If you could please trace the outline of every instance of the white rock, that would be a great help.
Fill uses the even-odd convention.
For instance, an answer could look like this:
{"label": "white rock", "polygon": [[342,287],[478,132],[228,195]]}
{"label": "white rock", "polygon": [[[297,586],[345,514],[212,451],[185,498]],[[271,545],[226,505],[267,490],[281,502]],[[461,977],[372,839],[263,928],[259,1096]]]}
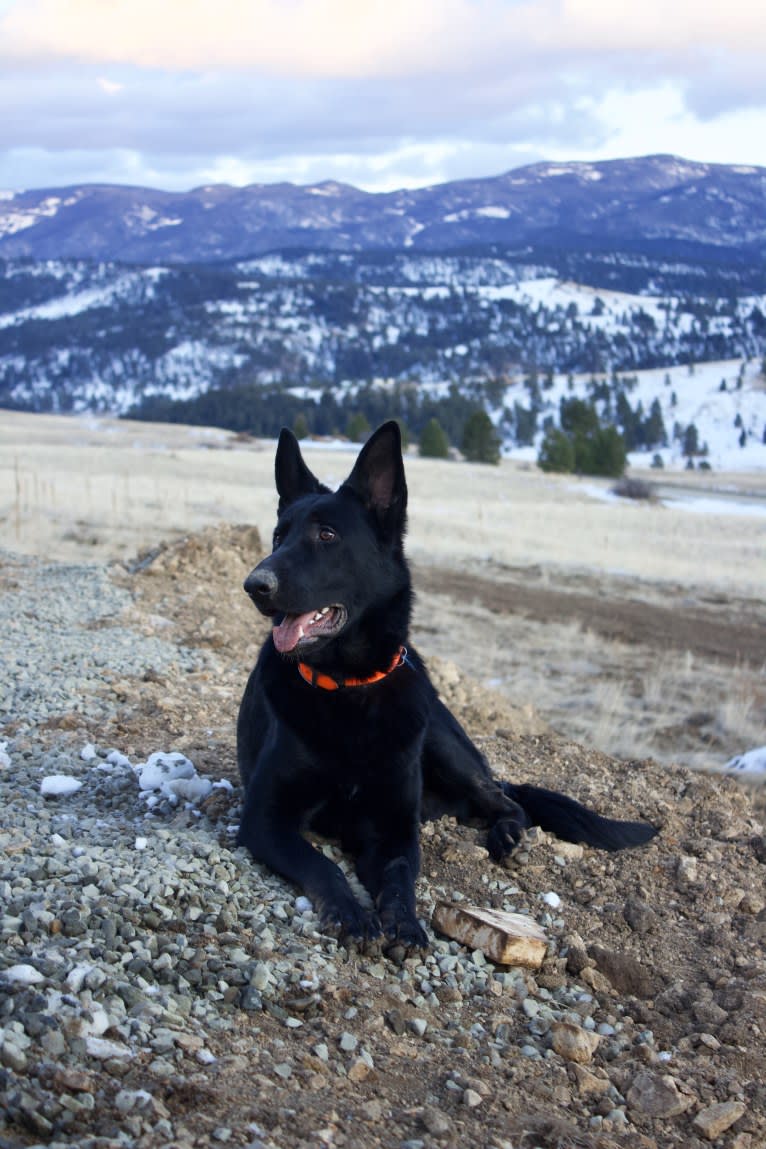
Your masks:
{"label": "white rock", "polygon": [[89,1055],[101,1060],[107,1060],[113,1058],[124,1058],[133,1056],[131,1051],[125,1044],[94,1035],[89,1035],[85,1037],[86,1050]]}
{"label": "white rock", "polygon": [[4,981],[20,984],[36,984],[44,980],[44,975],[30,964],[20,963],[11,966],[0,972],[0,976]]}
{"label": "white rock", "polygon": [[87,763],[91,763],[98,758],[94,745],[92,743],[88,743],[80,750],[80,759]]}
{"label": "white rock", "polygon": [[82,787],[83,783],[79,780],[71,776],[60,774],[47,776],[41,780],[40,787],[40,791],[43,796],[50,797],[56,797],[65,796],[76,792]]}
{"label": "white rock", "polygon": [[94,967],[90,964],[85,962],[81,962],[76,964],[68,974],[66,978],[66,985],[72,993],[79,993],[84,983],[86,977]]}

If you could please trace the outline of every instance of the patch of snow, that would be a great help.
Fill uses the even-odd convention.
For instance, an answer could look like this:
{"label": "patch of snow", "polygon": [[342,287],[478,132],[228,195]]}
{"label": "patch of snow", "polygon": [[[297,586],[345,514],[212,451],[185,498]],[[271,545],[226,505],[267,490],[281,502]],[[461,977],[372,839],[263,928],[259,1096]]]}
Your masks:
{"label": "patch of snow", "polygon": [[723,769],[733,773],[766,775],[766,745],[733,757],[724,765]]}
{"label": "patch of snow", "polygon": [[475,214],[477,216],[495,219],[506,219],[510,217],[511,213],[509,209],[499,206],[488,205],[476,209]]}
{"label": "patch of snow", "polygon": [[149,757],[146,762],[137,764],[135,768],[138,775],[139,786],[142,791],[160,790],[164,791],[169,783],[181,779],[190,779],[196,777],[196,771],[192,762],[184,755],[178,752],[154,752]]}

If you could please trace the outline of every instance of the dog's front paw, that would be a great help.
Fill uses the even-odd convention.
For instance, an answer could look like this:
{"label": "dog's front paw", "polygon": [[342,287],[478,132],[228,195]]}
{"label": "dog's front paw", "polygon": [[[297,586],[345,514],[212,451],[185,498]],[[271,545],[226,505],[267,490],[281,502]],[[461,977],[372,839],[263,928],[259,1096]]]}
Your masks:
{"label": "dog's front paw", "polygon": [[341,906],[337,904],[325,905],[320,914],[320,929],[344,942],[351,942],[362,946],[379,938],[383,932],[379,918],[374,911],[367,910],[354,901]]}
{"label": "dog's front paw", "polygon": [[382,911],[381,916],[382,929],[385,936],[385,949],[388,954],[392,948],[402,947],[407,953],[417,950],[427,949],[429,943],[428,936],[415,917],[408,915]]}
{"label": "dog's front paw", "polygon": [[520,842],[526,826],[526,822],[512,817],[506,817],[499,820],[492,825],[488,833],[487,842],[487,848],[493,861],[500,863],[504,862],[517,847]]}

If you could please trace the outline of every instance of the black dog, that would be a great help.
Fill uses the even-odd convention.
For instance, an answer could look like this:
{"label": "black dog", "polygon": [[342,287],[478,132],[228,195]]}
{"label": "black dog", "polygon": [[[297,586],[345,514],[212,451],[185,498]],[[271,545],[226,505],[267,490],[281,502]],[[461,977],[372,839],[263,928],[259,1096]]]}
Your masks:
{"label": "black dog", "polygon": [[[418,654],[406,644],[412,600],[411,580],[403,549],[407,495],[398,425],[390,421],[379,428],[364,446],[349,477],[334,494],[307,469],[294,435],[283,429],[275,456],[279,511],[272,552],[251,573],[243,585],[259,610],[275,621],[246,687],[238,719],[238,764],[247,794],[238,839],[256,858],[301,887],[315,903],[324,927],[359,941],[381,935],[411,947],[425,946],[427,938],[417,919],[414,886],[419,867],[419,823],[446,814],[487,824],[489,854],[498,861],[515,848],[525,827],[536,824],[566,840],[614,850],[645,843],[657,832],[647,824],[606,819],[557,792],[496,780],[480,752],[439,699]],[[340,869],[302,837],[307,828],[337,839],[355,859],[357,874],[374,901],[375,911],[364,910]]]}

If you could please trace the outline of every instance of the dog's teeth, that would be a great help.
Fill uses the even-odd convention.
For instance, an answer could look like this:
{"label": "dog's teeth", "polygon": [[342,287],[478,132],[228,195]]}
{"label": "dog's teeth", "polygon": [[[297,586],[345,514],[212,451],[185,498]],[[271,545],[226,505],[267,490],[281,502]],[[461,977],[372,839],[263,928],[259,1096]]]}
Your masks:
{"label": "dog's teeth", "polygon": [[327,606],[323,608],[322,608],[320,612],[318,612],[322,615],[326,615],[329,611],[331,607]]}

